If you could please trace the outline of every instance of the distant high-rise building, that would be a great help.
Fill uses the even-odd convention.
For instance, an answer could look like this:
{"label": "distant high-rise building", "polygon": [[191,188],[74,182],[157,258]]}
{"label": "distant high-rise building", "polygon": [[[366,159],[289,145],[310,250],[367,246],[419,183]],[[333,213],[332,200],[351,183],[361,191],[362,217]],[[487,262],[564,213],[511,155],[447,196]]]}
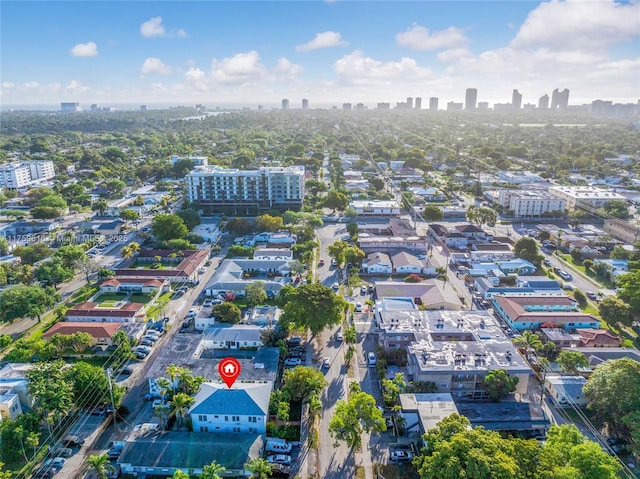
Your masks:
{"label": "distant high-rise building", "polygon": [[466,109],[464,110],[474,110],[476,109],[477,97],[477,89],[473,88],[468,88],[466,91],[464,108]]}
{"label": "distant high-rise building", "polygon": [[61,102],[61,112],[77,112],[81,111],[80,103],[74,102]]}
{"label": "distant high-rise building", "polygon": [[94,112],[98,111],[98,105],[96,104],[92,104],[90,107],[90,111]]}
{"label": "distant high-rise building", "polygon": [[429,101],[429,109],[435,111],[439,110],[438,109],[438,105],[439,99],[436,97],[431,97]]}
{"label": "distant high-rise building", "polygon": [[413,98],[411,97],[407,97],[406,101],[406,105],[408,109],[412,109],[413,107]]}
{"label": "distant high-rise building", "polygon": [[380,102],[378,103],[377,104],[377,109],[380,110],[389,110],[390,108],[390,103]]}
{"label": "distant high-rise building", "polygon": [[351,103],[343,103],[342,108],[344,110],[351,110],[352,108],[352,107]]}
{"label": "distant high-rise building", "polygon": [[147,110],[147,105],[140,105],[140,107],[139,108],[141,112],[146,112]]}
{"label": "distant high-rise building", "polygon": [[463,110],[463,103],[458,103],[451,101],[447,103],[447,111],[459,111]]}
{"label": "distant high-rise building", "polygon": [[511,104],[513,109],[515,110],[519,110],[521,109],[522,101],[522,94],[516,89],[514,89],[512,93],[512,100]]}
{"label": "distant high-rise building", "polygon": [[546,94],[539,98],[538,105],[538,109],[548,109],[549,105],[549,96]]}
{"label": "distant high-rise building", "polygon": [[422,100],[421,97],[416,97],[415,100],[415,109],[417,110],[421,110],[421,104]]}
{"label": "distant high-rise building", "polygon": [[551,104],[551,109],[559,109],[564,110],[568,108],[569,90],[565,88],[563,91],[559,91],[559,89],[555,89],[552,93]]}
{"label": "distant high-rise building", "polygon": [[282,99],[282,110],[288,110],[289,108],[289,100],[287,99]]}
{"label": "distant high-rise building", "polygon": [[362,103],[357,103],[355,109],[358,110],[364,110],[365,108],[364,104]]}
{"label": "distant high-rise building", "polygon": [[302,108],[303,110],[307,110],[309,107],[309,100],[307,99],[302,99]]}
{"label": "distant high-rise building", "polygon": [[489,103],[487,102],[478,102],[477,109],[480,110],[485,110],[485,111],[489,109]]}

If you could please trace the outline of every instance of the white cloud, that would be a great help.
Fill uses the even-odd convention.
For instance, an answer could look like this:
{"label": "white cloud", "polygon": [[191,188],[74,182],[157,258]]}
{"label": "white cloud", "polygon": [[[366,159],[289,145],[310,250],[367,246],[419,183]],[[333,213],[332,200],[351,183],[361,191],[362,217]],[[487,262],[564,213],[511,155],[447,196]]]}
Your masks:
{"label": "white cloud", "polygon": [[404,32],[396,34],[396,40],[398,45],[415,50],[423,51],[456,48],[467,44],[468,40],[465,36],[462,30],[452,26],[444,30],[436,31],[431,34],[426,27],[415,24]]}
{"label": "white cloud", "polygon": [[441,62],[446,63],[450,63],[462,60],[473,56],[471,52],[466,48],[457,48],[443,51],[437,54],[437,59]]}
{"label": "white cloud", "polygon": [[167,32],[162,22],[162,16],[157,16],[159,17],[154,17],[147,21],[142,23],[140,27],[140,32],[143,37],[186,37],[187,35],[186,31],[181,28],[172,30]]}
{"label": "white cloud", "polygon": [[81,83],[76,80],[72,80],[65,88],[66,91],[72,93],[81,93],[89,91],[89,87],[86,86],[81,84]]}
{"label": "white cloud", "polygon": [[141,70],[143,74],[152,74],[165,75],[171,73],[171,67],[163,63],[160,59],[152,57],[148,57],[144,62],[142,66]]}
{"label": "white cloud", "polygon": [[212,62],[212,75],[215,80],[221,83],[232,84],[242,84],[263,79],[266,73],[266,68],[261,64],[259,55],[255,50],[250,52],[237,54],[232,57],[220,60],[214,59]]}
{"label": "white cloud", "polygon": [[3,81],[5,82],[2,82],[1,87],[4,89],[10,89],[15,87],[15,83],[7,81]]}
{"label": "white cloud", "polygon": [[186,83],[193,88],[199,91],[208,91],[209,87],[207,83],[207,75],[204,71],[197,67],[191,67],[185,74]]}
{"label": "white cloud", "polygon": [[295,47],[295,51],[304,52],[319,49],[337,47],[343,47],[348,45],[347,41],[342,40],[340,32],[326,31],[328,32],[317,33],[314,39],[304,44],[299,45]]}
{"label": "white cloud", "polygon": [[574,0],[562,2],[556,1],[543,3],[530,12],[511,44],[514,48],[545,47],[555,50],[584,50],[605,48],[618,43],[629,41],[640,34],[640,3],[623,4],[612,0],[601,0],[583,1]]}
{"label": "white cloud", "polygon": [[275,69],[277,73],[283,76],[288,77],[296,77],[304,71],[304,67],[301,65],[292,63],[286,58],[283,57],[279,59]]}
{"label": "white cloud", "polygon": [[79,43],[75,45],[75,46],[71,48],[71,54],[76,57],[91,57],[98,56],[98,51],[96,43],[92,42],[86,43]]}
{"label": "white cloud", "polygon": [[357,50],[352,53],[344,56],[334,63],[333,68],[336,74],[342,79],[353,84],[365,84],[378,83],[391,84],[397,81],[409,83],[426,79],[431,76],[431,71],[426,68],[420,67],[414,59],[403,56],[399,62],[383,62],[364,56],[360,50]]}

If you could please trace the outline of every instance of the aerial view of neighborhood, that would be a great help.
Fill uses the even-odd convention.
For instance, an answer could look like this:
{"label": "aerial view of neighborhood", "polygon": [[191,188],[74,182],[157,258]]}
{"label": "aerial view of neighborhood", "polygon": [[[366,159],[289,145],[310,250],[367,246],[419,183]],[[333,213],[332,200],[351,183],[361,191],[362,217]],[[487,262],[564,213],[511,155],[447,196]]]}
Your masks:
{"label": "aerial view of neighborhood", "polygon": [[[3,40],[20,51],[18,38],[45,66],[67,56],[70,75],[90,74],[70,86],[20,81],[39,72],[4,49],[0,125],[0,479],[268,479],[632,479],[640,476],[640,86],[637,61],[640,3],[599,2],[495,2],[513,13],[509,46],[490,51],[509,75],[494,92],[478,70],[488,55],[474,56],[473,28],[412,25],[408,17],[437,3],[398,4],[401,28],[392,23],[396,47],[430,54],[451,65],[439,73],[406,56],[394,63],[366,58],[355,31],[329,19],[371,6],[366,18],[385,18],[390,2],[245,2],[247,22],[267,20],[269,7],[326,21],[337,31],[301,35],[272,70],[267,50],[280,44],[265,33],[263,58],[254,50],[211,61],[211,72],[200,69],[196,52],[184,65],[171,59],[173,44],[198,40],[198,19],[192,7],[239,9],[224,2],[186,2],[194,23],[179,15],[176,2],[130,2],[121,29],[149,48],[126,86],[98,89],[101,62],[128,40],[112,31],[101,41],[101,29],[115,20],[104,2],[95,2],[96,16],[86,25],[92,2],[76,2],[86,43],[69,42],[73,8],[55,12],[43,2],[3,2]],[[612,53],[607,67],[622,79],[617,87],[597,73],[583,75],[575,49],[561,52],[562,61],[574,64],[575,76],[559,67],[537,79],[501,64],[522,47],[523,66],[551,60],[538,29],[565,7],[571,14],[561,16],[598,58],[609,51],[595,47],[597,24],[607,31],[607,45],[635,40],[635,74],[625,75],[627,64]],[[312,76],[313,66],[299,58],[347,49],[331,68],[338,81],[320,80],[304,93],[294,77]],[[40,30],[42,54],[11,21],[31,8],[34,19],[67,15],[55,28]],[[590,11],[591,27],[570,26],[583,7]],[[438,74],[454,83],[455,91],[431,77]],[[173,74],[185,76],[185,83],[168,85]],[[614,31],[606,24],[613,15],[620,19]],[[455,25],[473,25],[467,13]],[[253,101],[263,83],[264,101]],[[58,37],[65,50],[55,54]],[[148,15],[160,7],[164,17]]]}

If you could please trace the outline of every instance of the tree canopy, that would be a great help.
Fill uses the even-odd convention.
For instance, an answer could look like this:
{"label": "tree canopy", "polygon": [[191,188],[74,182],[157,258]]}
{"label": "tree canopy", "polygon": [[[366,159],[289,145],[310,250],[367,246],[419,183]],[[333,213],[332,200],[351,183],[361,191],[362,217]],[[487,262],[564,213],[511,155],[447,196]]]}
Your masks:
{"label": "tree canopy", "polygon": [[153,217],[151,224],[152,234],[160,241],[166,241],[174,239],[182,239],[187,235],[188,229],[183,219],[179,215],[168,213],[170,214],[158,214]]}
{"label": "tree canopy", "polygon": [[303,328],[309,328],[314,336],[326,327],[338,324],[342,321],[346,304],[344,300],[335,294],[331,288],[320,283],[313,283],[300,286],[294,289],[287,290],[287,296],[280,322],[284,324],[288,323]]}

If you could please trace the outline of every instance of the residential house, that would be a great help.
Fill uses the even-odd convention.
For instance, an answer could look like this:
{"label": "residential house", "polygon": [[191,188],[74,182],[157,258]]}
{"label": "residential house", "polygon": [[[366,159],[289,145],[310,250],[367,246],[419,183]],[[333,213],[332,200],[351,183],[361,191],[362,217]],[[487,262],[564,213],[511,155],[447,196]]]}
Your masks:
{"label": "residential house", "polygon": [[593,259],[593,269],[597,270],[600,265],[605,265],[609,273],[612,280],[615,280],[616,277],[629,272],[628,265],[629,260],[625,259],[598,259]]}
{"label": "residential house", "polygon": [[478,240],[487,241],[491,241],[492,236],[485,232],[484,230],[477,226],[472,224],[466,224],[464,225],[459,225],[455,226],[455,230],[462,234],[471,240],[480,241]]}
{"label": "residential house", "polygon": [[394,272],[400,274],[421,274],[424,267],[424,262],[417,258],[417,257],[406,252],[399,252],[391,257]]}
{"label": "residential house", "polygon": [[487,278],[476,278],[474,281],[475,288],[484,299],[490,299],[494,296],[498,295],[507,296],[566,296],[566,294],[557,281],[538,277],[531,278],[523,277],[519,277],[515,286],[502,286],[496,285]]}
{"label": "residential house", "polygon": [[84,302],[76,305],[71,308],[64,314],[67,321],[84,322],[143,322],[146,317],[144,304],[136,303],[127,303],[119,307],[101,307],[99,303],[89,302]]}
{"label": "residential house", "polygon": [[389,253],[399,251],[411,251],[423,253],[426,252],[429,245],[429,241],[426,237],[410,236],[373,236],[366,234],[362,234],[358,236],[358,245],[365,253],[382,252]]}
{"label": "residential house", "polygon": [[430,187],[426,188],[422,187],[411,187],[407,189],[412,192],[414,196],[422,198],[426,202],[443,202],[447,200],[446,195],[440,190],[434,187]]}
{"label": "residential house", "polygon": [[580,338],[579,345],[581,347],[604,347],[608,348],[621,346],[621,338],[610,331],[605,329],[577,329],[576,332]]}
{"label": "residential house", "polygon": [[553,296],[501,296],[497,295],[492,297],[491,302],[496,312],[513,328],[520,331],[540,329],[544,325],[548,327],[562,327],[567,329],[586,328],[598,328],[600,324],[599,320],[592,315],[579,312],[577,302],[569,297]]}
{"label": "residential house", "polygon": [[606,361],[624,358],[628,358],[640,363],[640,350],[633,348],[609,347],[577,347],[572,349],[572,351],[582,352],[587,358],[590,367],[594,368]]}
{"label": "residential house", "polygon": [[[175,259],[177,264],[174,268],[150,269],[132,268],[120,268],[116,270],[116,277],[143,277],[163,280],[167,280],[170,283],[197,283],[199,275],[198,270],[203,267],[205,262],[209,259],[210,248],[204,248],[195,250],[186,250],[179,252],[172,250],[141,250],[137,256],[137,261],[144,262],[154,262],[159,255],[165,262],[170,259]],[[170,256],[174,254],[178,255],[174,258]]]}
{"label": "residential house", "polygon": [[71,335],[80,332],[88,333],[94,338],[93,345],[107,347],[112,345],[112,337],[121,327],[121,323],[113,322],[98,323],[96,322],[77,322],[63,321],[55,324],[41,336],[48,339],[56,334]]}
{"label": "residential house", "polygon": [[133,276],[135,277],[115,276],[102,282],[99,290],[103,293],[121,293],[128,292],[152,295],[156,295],[160,292],[164,292],[169,290],[169,282],[165,279],[159,279]]}
{"label": "residential house", "polygon": [[124,221],[120,219],[117,219],[112,221],[100,222],[92,225],[92,230],[94,234],[100,235],[111,236],[116,235],[121,233],[122,228],[124,224]]}
{"label": "residential house", "polygon": [[214,296],[230,294],[241,297],[246,295],[246,286],[261,280],[268,295],[275,296],[283,286],[291,283],[289,261],[283,260],[252,260],[244,258],[235,258],[222,261],[204,290],[207,296]]}
{"label": "residential house", "polygon": [[562,328],[547,328],[543,327],[540,331],[543,342],[551,342],[555,344],[557,348],[571,348],[579,345],[580,341],[580,336],[577,334],[568,332],[568,331]]}
{"label": "residential house", "polygon": [[[376,312],[380,312],[393,309],[397,310],[400,305],[397,300],[403,298],[409,299],[412,303],[425,309],[434,310],[458,310],[462,309],[462,304],[452,287],[445,287],[441,281],[433,280],[426,280],[419,283],[409,283],[389,281],[376,282],[375,286],[376,298],[378,298],[376,305]],[[405,309],[418,309],[408,305]],[[393,298],[395,301],[388,301]]]}
{"label": "residential house", "polygon": [[582,376],[548,375],[546,375],[545,380],[545,389],[548,395],[553,398],[556,404],[561,407],[568,407],[577,406],[579,407],[586,406],[588,401],[583,392],[583,387],[588,380]]}
{"label": "residential house", "polygon": [[499,260],[492,262],[486,262],[482,263],[478,262],[470,262],[470,269],[497,270],[501,271],[504,275],[516,273],[517,274],[528,275],[536,273],[536,267],[528,261],[518,258],[510,260]]}
{"label": "residential house", "polygon": [[264,243],[270,245],[286,245],[290,247],[296,244],[297,240],[296,235],[289,231],[281,231],[277,232],[263,232],[256,235],[251,239],[244,243],[248,246],[254,246],[259,243]]}
{"label": "residential house", "polygon": [[422,438],[426,432],[436,428],[438,424],[452,414],[457,414],[458,410],[451,394],[449,393],[425,393],[411,394],[405,393],[399,395],[399,400],[401,408],[400,414],[404,420],[404,426],[405,434],[412,438]]}
{"label": "residential house", "polygon": [[393,268],[392,263],[390,258],[387,254],[378,252],[376,253],[370,253],[365,260],[362,267],[364,271],[368,274],[390,274],[393,272]]}
{"label": "residential house", "polygon": [[194,398],[194,403],[189,410],[188,413],[192,421],[194,431],[218,433],[242,433],[265,434],[270,396],[273,386],[273,382],[246,382],[236,381],[230,389],[226,384],[206,382],[202,384],[200,389]]}
{"label": "residential house", "polygon": [[[263,328],[252,325],[239,325],[219,324],[216,326],[205,329],[205,335],[202,341],[202,347],[209,349],[246,349],[257,348],[263,346],[261,334]],[[196,324],[196,329],[200,329]]]}
{"label": "residential house", "polygon": [[278,322],[281,311],[277,306],[260,305],[262,306],[256,306],[245,315],[243,322],[253,325],[262,327],[269,326],[275,326]]}
{"label": "residential house", "polygon": [[461,250],[467,249],[469,242],[469,238],[462,233],[457,231],[452,232],[448,233],[444,236],[444,242],[448,247]]}
{"label": "residential house", "polygon": [[289,249],[277,248],[266,248],[264,249],[256,249],[253,255],[253,259],[257,261],[293,261],[293,251]]}
{"label": "residential house", "polygon": [[19,395],[13,392],[11,388],[3,387],[0,384],[0,419],[5,419],[15,420],[23,412],[20,400]]}

